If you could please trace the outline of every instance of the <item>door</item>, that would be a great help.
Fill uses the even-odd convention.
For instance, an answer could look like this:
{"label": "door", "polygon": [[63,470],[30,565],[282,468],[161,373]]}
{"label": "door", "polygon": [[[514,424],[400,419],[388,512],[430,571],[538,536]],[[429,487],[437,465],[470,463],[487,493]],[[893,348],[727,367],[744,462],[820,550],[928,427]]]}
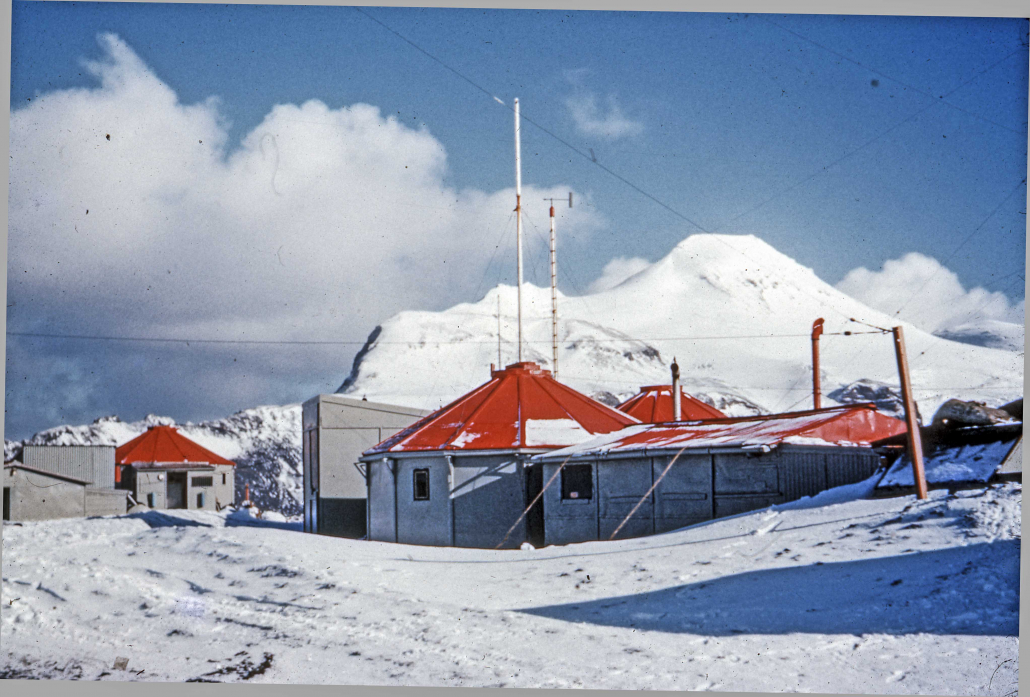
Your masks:
{"label": "door", "polygon": [[186,494],[187,481],[185,472],[174,472],[168,474],[167,483],[167,508],[172,509],[183,509],[187,508],[187,492]]}

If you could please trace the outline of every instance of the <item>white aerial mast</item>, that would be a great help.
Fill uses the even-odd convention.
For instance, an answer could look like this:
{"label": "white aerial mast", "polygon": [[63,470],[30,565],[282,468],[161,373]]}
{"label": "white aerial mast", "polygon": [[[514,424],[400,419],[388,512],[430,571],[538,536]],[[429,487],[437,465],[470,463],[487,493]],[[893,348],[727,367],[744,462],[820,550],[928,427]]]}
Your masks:
{"label": "white aerial mast", "polygon": [[521,192],[520,119],[519,99],[515,98],[514,103],[515,125],[515,158],[516,192],[517,252],[517,320],[518,362],[522,363],[522,294],[523,272],[522,231]]}

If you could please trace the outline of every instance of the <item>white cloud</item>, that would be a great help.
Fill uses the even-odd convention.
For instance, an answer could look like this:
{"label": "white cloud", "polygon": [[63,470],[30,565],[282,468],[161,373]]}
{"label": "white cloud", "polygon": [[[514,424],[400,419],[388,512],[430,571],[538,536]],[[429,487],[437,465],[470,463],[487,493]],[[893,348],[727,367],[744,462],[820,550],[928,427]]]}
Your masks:
{"label": "white cloud", "polygon": [[603,113],[594,94],[584,92],[566,99],[566,105],[578,130],[585,135],[613,140],[621,138],[640,134],[643,130],[643,124],[639,121],[632,120],[625,116],[613,96],[609,96],[607,113]]}
{"label": "white cloud", "polygon": [[[230,146],[217,98],[186,106],[118,36],[99,36],[104,59],[84,64],[100,86],[47,92],[11,113],[10,129],[9,320],[9,329],[190,337],[362,340],[375,323],[403,308],[442,308],[466,298],[479,285],[493,249],[492,243],[514,209],[514,191],[457,190],[445,185],[446,151],[427,129],[411,129],[366,103],[331,109],[319,101],[276,105],[238,146]],[[567,213],[562,227],[585,235],[600,217],[587,209]],[[568,185],[545,190],[526,186],[525,196],[531,200],[568,195]],[[341,374],[348,372],[337,346],[323,355],[336,355]]]}
{"label": "white cloud", "polygon": [[615,287],[632,276],[651,266],[651,262],[639,257],[616,257],[607,263],[602,271],[602,275],[591,283],[587,290],[588,293],[598,293]]}
{"label": "white cloud", "polygon": [[913,251],[899,259],[885,261],[881,271],[871,271],[863,267],[852,270],[835,286],[840,290],[872,307],[892,315],[901,310],[899,317],[929,332],[947,332],[971,325],[981,325],[986,321],[997,321],[1024,325],[1024,300],[1014,305],[1003,292],[991,292],[981,287],[965,290],[956,274],[942,265],[935,259]]}

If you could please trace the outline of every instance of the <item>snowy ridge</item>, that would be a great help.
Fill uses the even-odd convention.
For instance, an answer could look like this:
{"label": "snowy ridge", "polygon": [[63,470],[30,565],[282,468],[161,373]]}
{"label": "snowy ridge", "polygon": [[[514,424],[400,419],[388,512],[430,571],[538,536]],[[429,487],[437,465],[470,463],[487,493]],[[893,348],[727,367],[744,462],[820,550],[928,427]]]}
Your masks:
{"label": "snowy ridge", "polygon": [[[668,383],[671,358],[677,357],[686,391],[734,416],[810,407],[810,334],[812,322],[820,316],[827,320],[820,350],[825,404],[851,403],[872,392],[887,410],[894,410],[899,387],[892,338],[867,326],[890,327],[900,322],[851,298],[755,236],[698,234],[686,238],[665,257],[612,289],[584,296],[559,298],[559,380],[582,392],[609,401],[628,398],[642,385]],[[516,288],[502,285],[489,291],[480,302],[460,304],[441,312],[402,312],[382,323],[357,359],[341,392],[432,410],[488,380],[489,365],[498,361],[498,295],[500,299],[501,363],[514,363]],[[903,322],[916,398],[925,417],[950,396],[1000,404],[1022,395],[1023,354],[946,340]],[[551,366],[550,290],[527,285],[524,289],[524,359]]]}
{"label": "snowy ridge", "polygon": [[259,509],[277,511],[288,516],[301,515],[302,509],[301,406],[295,404],[282,406],[263,406],[241,411],[227,418],[197,423],[186,422],[178,425],[173,418],[150,414],[140,421],[124,423],[118,416],[101,417],[88,425],[64,425],[40,432],[25,441],[5,441],[5,461],[17,457],[23,445],[121,445],[156,425],[177,426],[182,434],[206,448],[236,463],[236,504],[243,500],[246,485],[250,486],[251,500]]}

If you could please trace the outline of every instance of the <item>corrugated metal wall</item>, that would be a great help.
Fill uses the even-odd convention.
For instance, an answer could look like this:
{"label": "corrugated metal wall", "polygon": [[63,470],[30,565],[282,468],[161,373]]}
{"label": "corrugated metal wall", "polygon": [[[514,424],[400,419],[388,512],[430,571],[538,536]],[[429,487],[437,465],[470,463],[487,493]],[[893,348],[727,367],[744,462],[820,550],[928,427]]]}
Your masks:
{"label": "corrugated metal wall", "polygon": [[85,480],[91,482],[89,488],[112,489],[115,485],[114,473],[115,459],[115,446],[43,446],[25,445],[23,451],[22,460],[25,465],[46,471]]}

